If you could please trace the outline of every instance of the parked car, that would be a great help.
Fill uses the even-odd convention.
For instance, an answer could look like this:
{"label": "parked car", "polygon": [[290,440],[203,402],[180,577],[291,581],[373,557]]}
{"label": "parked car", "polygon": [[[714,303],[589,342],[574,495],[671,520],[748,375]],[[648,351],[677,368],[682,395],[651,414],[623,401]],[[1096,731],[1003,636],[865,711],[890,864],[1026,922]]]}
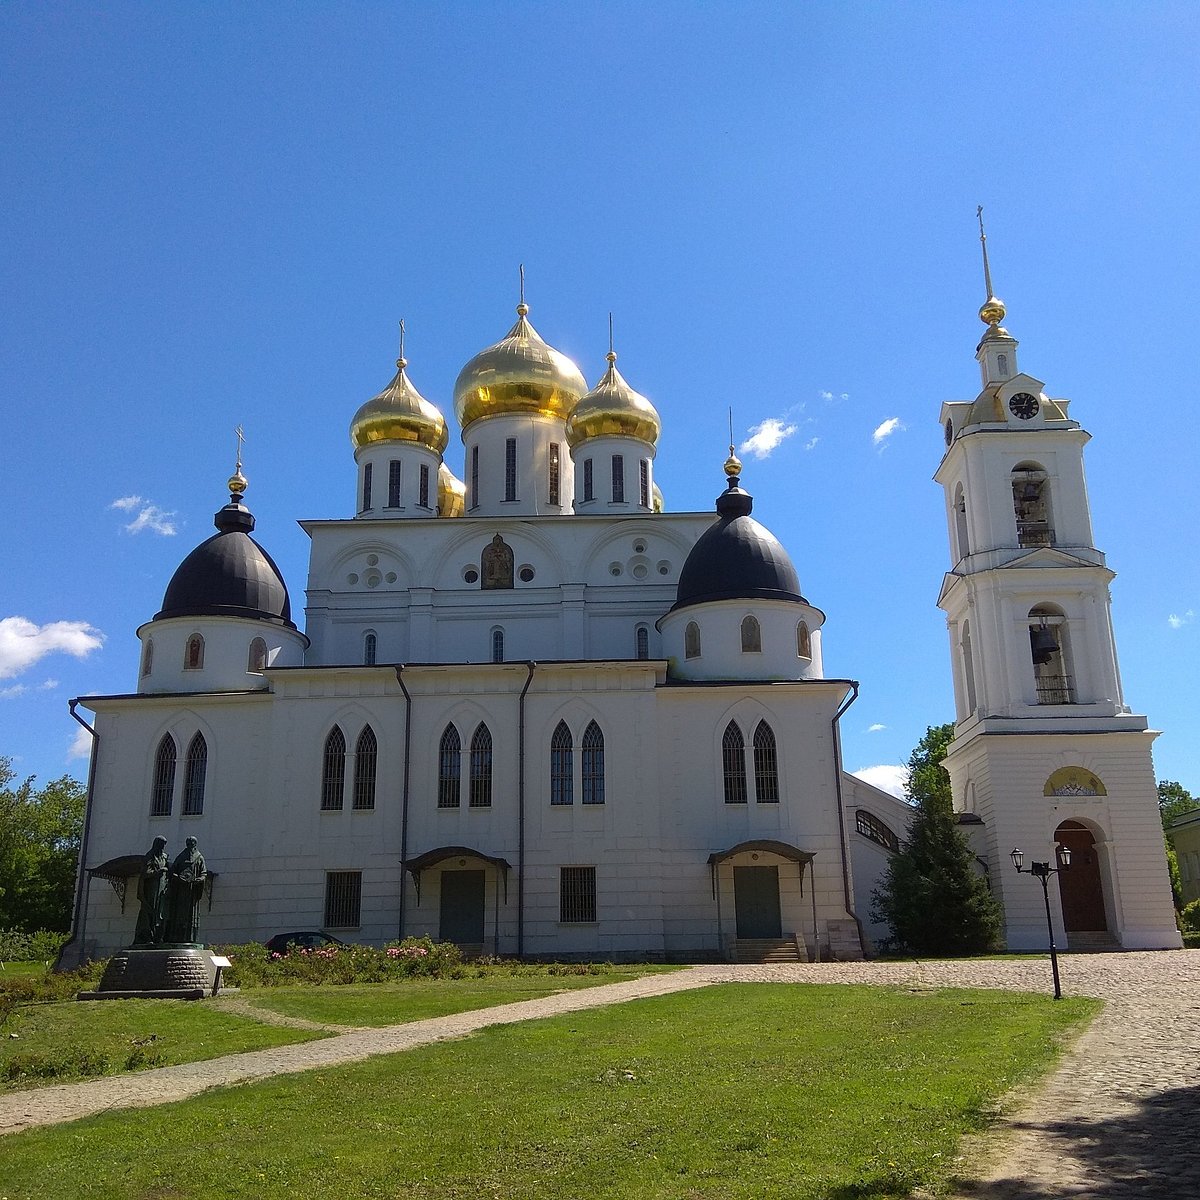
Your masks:
{"label": "parked car", "polygon": [[285,954],[292,948],[317,949],[329,946],[343,946],[347,944],[335,937],[318,931],[295,931],[275,935],[266,942],[266,949],[271,953]]}

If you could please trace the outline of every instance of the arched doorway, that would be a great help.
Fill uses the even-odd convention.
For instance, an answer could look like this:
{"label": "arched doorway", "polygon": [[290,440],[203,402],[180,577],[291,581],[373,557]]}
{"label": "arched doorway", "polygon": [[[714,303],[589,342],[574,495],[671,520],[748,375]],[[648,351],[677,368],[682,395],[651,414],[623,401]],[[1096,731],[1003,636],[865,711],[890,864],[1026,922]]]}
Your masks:
{"label": "arched doorway", "polygon": [[1071,851],[1070,868],[1058,872],[1061,906],[1069,945],[1071,934],[1109,932],[1098,852],[1094,835],[1086,826],[1076,821],[1063,821],[1055,832],[1056,842]]}

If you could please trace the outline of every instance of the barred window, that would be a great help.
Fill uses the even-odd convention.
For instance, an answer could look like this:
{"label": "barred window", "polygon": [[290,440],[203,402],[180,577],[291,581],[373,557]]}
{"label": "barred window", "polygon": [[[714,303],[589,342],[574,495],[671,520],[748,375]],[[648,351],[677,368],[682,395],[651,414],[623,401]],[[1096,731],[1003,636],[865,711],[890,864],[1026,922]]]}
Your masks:
{"label": "barred window", "polygon": [[640,462],[639,487],[639,502],[641,507],[647,509],[651,508],[650,487],[650,465],[649,460],[643,458]]}
{"label": "barred window", "polygon": [[556,506],[560,504],[560,443],[550,443],[549,447],[548,470],[548,503]]}
{"label": "barred window", "polygon": [[584,460],[583,483],[583,501],[590,501],[594,499],[593,476],[593,460],[589,458]]}
{"label": "barred window", "polygon": [[685,630],[685,658],[689,659],[699,657],[701,653],[701,640],[699,626],[694,622],[689,622]]}
{"label": "barred window", "polygon": [[141,675],[144,677],[151,675],[153,666],[154,643],[152,638],[147,638],[143,646],[141,666]]}
{"label": "barred window", "polygon": [[373,466],[370,462],[363,467],[362,490],[362,499],[360,511],[364,512],[370,510],[372,501],[372,486]]}
{"label": "barred window", "polygon": [[151,812],[151,816],[169,816],[172,809],[177,753],[175,741],[170,734],[165,734],[160,742],[156,753]]}
{"label": "barred window", "polygon": [[753,615],[746,615],[741,624],[741,649],[743,653],[750,652],[761,652],[761,632],[758,620]]}
{"label": "barred window", "polygon": [[492,802],[492,738],[486,724],[480,723],[476,729],[472,738],[470,756],[469,804],[470,808],[490,807]]}
{"label": "barred window", "polygon": [[604,741],[602,732],[595,721],[591,721],[585,731],[582,741],[582,803],[587,804],[603,804],[605,799],[604,760]]}
{"label": "barred window", "polygon": [[353,800],[353,809],[366,810],[375,808],[375,797],[378,749],[377,739],[371,727],[367,725],[361,733],[356,743]]}
{"label": "barred window", "polygon": [[723,774],[724,782],[724,799],[726,804],[744,804],[748,802],[744,738],[740,728],[735,721],[730,721],[724,733],[722,741]]}
{"label": "barred window", "polygon": [[367,666],[372,666],[376,665],[377,659],[377,634],[373,631],[369,631],[364,635],[363,646],[363,664]]}
{"label": "barred window", "polygon": [[321,810],[340,810],[343,806],[343,797],[345,774],[346,742],[340,727],[335,725],[325,741],[322,775]]}
{"label": "barred window", "polygon": [[420,507],[428,509],[430,506],[430,472],[428,464],[421,463],[419,469],[419,488],[418,503]]}
{"label": "barred window", "polygon": [[401,506],[402,462],[397,460],[391,460],[389,466],[388,508],[397,508]]}
{"label": "barred window", "polygon": [[899,851],[899,840],[896,834],[883,822],[868,811],[860,809],[856,811],[856,827],[858,832],[869,839],[893,851]]}
{"label": "barred window", "polygon": [[186,756],[184,793],[182,807],[182,815],[187,816],[202,815],[203,808],[207,761],[207,747],[203,735],[197,732],[191,742]]}
{"label": "barred window", "polygon": [[328,871],[326,877],[324,928],[331,929],[343,928],[348,929],[359,928],[361,924],[361,891],[362,871]]}
{"label": "barred window", "polygon": [[776,740],[772,729],[764,720],[760,720],[756,726],[753,738],[753,747],[756,801],[760,803],[776,803],[780,800]]}
{"label": "barred window", "polygon": [[565,722],[560,721],[552,734],[550,753],[550,801],[552,805],[569,805],[573,803],[573,743],[571,734]]}
{"label": "barred window", "polygon": [[625,494],[623,460],[623,455],[613,455],[611,459],[611,470],[612,502],[617,503],[623,503],[625,499]]}
{"label": "barred window", "polygon": [[186,642],[184,670],[202,670],[204,657],[204,638],[198,633],[190,636]]}
{"label": "barred window", "polygon": [[636,650],[636,658],[639,660],[647,660],[649,657],[649,644],[648,631],[647,626],[637,626],[635,642]]}
{"label": "barred window", "polygon": [[251,642],[249,647],[247,669],[249,673],[260,673],[267,667],[267,648],[265,640],[260,637],[255,637]]}
{"label": "barred window", "polygon": [[560,867],[560,921],[566,923],[595,923],[597,919],[596,884],[596,868],[592,866]]}
{"label": "barred window", "polygon": [[505,444],[505,501],[515,501],[517,497],[517,442],[515,438],[507,438]]}
{"label": "barred window", "polygon": [[494,663],[501,663],[505,661],[504,632],[502,628],[496,628],[492,631],[491,640],[491,661]]}
{"label": "barred window", "polygon": [[454,724],[448,724],[442,735],[439,748],[438,773],[438,808],[458,808],[460,804],[461,757],[461,739]]}
{"label": "barred window", "polygon": [[471,453],[470,496],[472,509],[478,507],[479,503],[479,446],[472,446]]}

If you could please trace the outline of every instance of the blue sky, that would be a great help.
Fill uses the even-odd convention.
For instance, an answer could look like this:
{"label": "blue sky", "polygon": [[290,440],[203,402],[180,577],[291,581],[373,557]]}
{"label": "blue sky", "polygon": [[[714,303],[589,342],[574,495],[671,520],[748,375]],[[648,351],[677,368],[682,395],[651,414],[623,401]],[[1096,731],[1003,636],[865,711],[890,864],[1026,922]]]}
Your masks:
{"label": "blue sky", "polygon": [[[974,206],[985,204],[994,278],[1027,369],[1094,435],[1086,460],[1097,541],[1116,571],[1114,614],[1127,700],[1159,729],[1157,773],[1200,791],[1193,683],[1200,667],[1200,581],[1195,492],[1196,422],[1190,369],[1197,256],[1198,10],[1194,5],[970,4],[79,5],[11,3],[0,8],[0,390],[7,426],[0,550],[0,748],[23,773],[83,775],[67,697],[136,687],[137,625],[155,614],[173,568],[210,530],[233,460],[235,425],[245,426],[249,505],[301,608],[308,542],[296,519],[351,516],[355,490],[348,420],[392,375],[397,318],[406,317],[411,379],[446,412],[460,365],[510,326],[522,261],[535,326],[598,379],[613,310],[622,372],[663,414],[657,474],[671,510],[708,510],[720,485],[731,405],[739,443],[769,419],[795,430],[762,459],[743,454],[757,515],[792,551],[806,595],[826,612],[825,669],[862,680],[862,697],[843,721],[848,768],[902,763],[926,726],[952,716],[946,629],[934,599],[949,558],[940,491],[929,479],[941,455],[940,402],[974,396],[982,287]],[[447,457],[461,475],[461,443]]]}

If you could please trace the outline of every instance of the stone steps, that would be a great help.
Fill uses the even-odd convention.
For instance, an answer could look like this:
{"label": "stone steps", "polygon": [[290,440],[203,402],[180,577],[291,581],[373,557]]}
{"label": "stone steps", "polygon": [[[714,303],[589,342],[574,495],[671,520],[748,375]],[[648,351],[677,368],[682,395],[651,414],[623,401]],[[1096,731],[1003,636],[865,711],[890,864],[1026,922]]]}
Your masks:
{"label": "stone steps", "polygon": [[778,962],[792,963],[806,961],[800,954],[795,940],[791,938],[781,939],[736,939],[733,945],[735,962],[741,964],[780,963]]}

